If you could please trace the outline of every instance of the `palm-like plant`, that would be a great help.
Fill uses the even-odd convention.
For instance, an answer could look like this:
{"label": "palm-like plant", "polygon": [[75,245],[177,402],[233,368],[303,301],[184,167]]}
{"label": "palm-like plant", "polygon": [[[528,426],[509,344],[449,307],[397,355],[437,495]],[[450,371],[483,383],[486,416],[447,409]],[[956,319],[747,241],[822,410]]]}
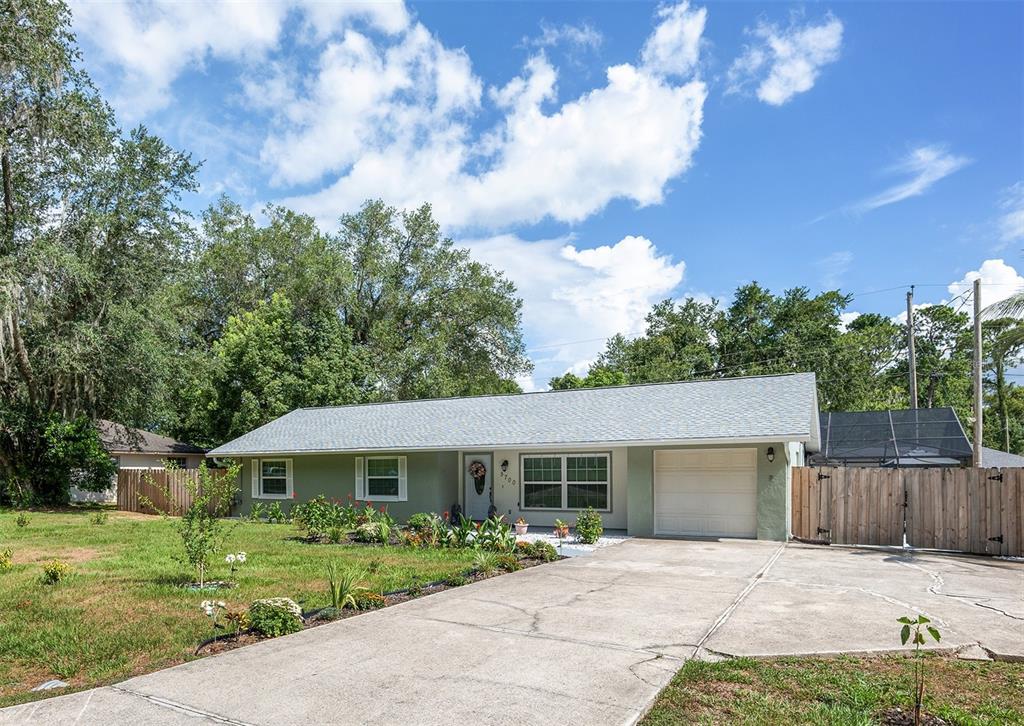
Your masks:
{"label": "palm-like plant", "polygon": [[332,608],[341,609],[346,607],[357,608],[356,595],[367,588],[359,585],[363,573],[349,569],[342,569],[336,562],[328,562],[326,566]]}

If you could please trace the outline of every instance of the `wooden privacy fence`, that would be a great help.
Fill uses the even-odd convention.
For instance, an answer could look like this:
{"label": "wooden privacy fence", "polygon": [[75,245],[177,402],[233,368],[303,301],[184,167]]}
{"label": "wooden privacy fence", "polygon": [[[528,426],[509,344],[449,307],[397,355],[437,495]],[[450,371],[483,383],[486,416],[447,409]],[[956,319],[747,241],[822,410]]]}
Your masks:
{"label": "wooden privacy fence", "polygon": [[1024,556],[1024,469],[935,468],[797,467],[793,469],[792,504],[792,534],[800,539],[823,540],[838,544],[904,545],[904,537],[910,546],[995,555]]}
{"label": "wooden privacy fence", "polygon": [[[199,481],[199,470],[195,469],[123,468],[118,471],[117,484],[117,506],[119,510],[151,514],[160,513],[180,514],[182,510],[192,505],[192,498],[187,483]],[[156,508],[145,506],[140,502],[140,496],[148,498]],[[222,476],[226,470],[219,469],[209,469],[211,476]]]}

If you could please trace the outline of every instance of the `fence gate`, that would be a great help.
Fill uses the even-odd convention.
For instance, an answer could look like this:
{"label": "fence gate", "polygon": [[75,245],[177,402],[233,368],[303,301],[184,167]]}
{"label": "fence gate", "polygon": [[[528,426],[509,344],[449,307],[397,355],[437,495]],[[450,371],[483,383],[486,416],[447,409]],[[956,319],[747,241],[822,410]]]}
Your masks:
{"label": "fence gate", "polygon": [[793,469],[792,504],[792,529],[794,536],[812,540],[824,540],[839,544],[903,545],[905,535],[910,546],[995,555],[1024,556],[1024,469],[930,468],[893,469],[861,467],[799,467]]}

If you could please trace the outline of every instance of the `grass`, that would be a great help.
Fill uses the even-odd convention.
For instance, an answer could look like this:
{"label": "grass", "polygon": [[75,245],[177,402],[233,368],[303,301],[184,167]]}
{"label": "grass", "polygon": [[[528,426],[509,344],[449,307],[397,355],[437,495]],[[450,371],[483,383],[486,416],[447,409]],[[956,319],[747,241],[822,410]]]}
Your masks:
{"label": "grass", "polygon": [[[893,705],[912,709],[912,687],[911,661],[903,656],[849,657],[831,658],[734,659],[716,663],[688,661],[661,694],[643,721],[642,726],[688,723],[709,724],[763,724],[768,723],[858,725],[879,723],[878,714]],[[962,661],[938,655],[928,655],[925,710],[956,724],[997,724],[1024,723],[1024,663]]]}
{"label": "grass", "polygon": [[[385,592],[466,572],[474,555],[469,551],[307,544],[298,540],[294,526],[251,523],[234,524],[226,545],[229,552],[246,551],[248,560],[230,579],[239,586],[212,594],[187,591],[181,586],[195,579],[193,571],[176,560],[182,549],[171,522],[158,517],[111,511],[104,525],[89,522],[95,510],[86,510],[30,513],[29,527],[17,528],[13,510],[0,511],[0,550],[13,549],[13,569],[0,573],[0,707],[70,691],[30,694],[31,688],[51,678],[63,679],[75,689],[105,684],[188,660],[197,644],[212,634],[208,620],[198,606],[203,599],[216,598],[237,609],[261,597],[287,596],[309,609],[329,605],[325,570],[328,560],[367,571],[368,586]],[[49,586],[40,583],[43,563],[55,558],[70,562],[74,572],[65,583]],[[229,568],[220,557],[207,579],[229,579]]]}

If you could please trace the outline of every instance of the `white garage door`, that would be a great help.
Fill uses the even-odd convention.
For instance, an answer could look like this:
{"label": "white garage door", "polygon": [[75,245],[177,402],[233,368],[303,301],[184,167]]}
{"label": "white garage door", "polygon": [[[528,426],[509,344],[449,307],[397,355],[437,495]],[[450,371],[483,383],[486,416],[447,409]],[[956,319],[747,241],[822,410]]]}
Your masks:
{"label": "white garage door", "polygon": [[672,450],[656,451],[654,481],[655,493],[654,510],[655,518],[654,529],[656,535],[723,537],[756,537],[757,521],[756,449],[715,449],[711,450]]}

